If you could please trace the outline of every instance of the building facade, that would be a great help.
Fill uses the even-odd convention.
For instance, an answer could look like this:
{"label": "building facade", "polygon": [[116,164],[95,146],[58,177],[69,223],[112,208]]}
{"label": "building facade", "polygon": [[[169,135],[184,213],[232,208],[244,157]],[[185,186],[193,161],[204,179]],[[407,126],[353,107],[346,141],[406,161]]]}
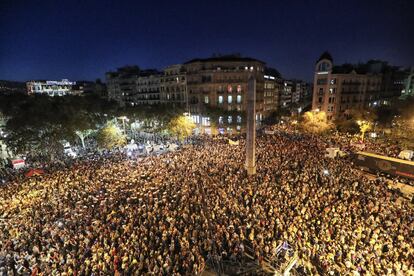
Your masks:
{"label": "building facade", "polygon": [[182,64],[173,65],[168,67],[164,69],[161,79],[160,94],[160,102],[164,104],[171,104],[177,106],[186,107],[187,102],[187,90],[186,73],[184,68]]}
{"label": "building facade", "polygon": [[403,88],[401,91],[401,99],[405,99],[408,97],[414,97],[414,68],[412,68],[410,73],[405,79],[403,83]]}
{"label": "building facade", "polygon": [[[194,122],[201,125],[206,133],[210,133],[214,132],[214,125],[219,132],[235,133],[242,129],[244,113],[247,106],[247,90],[248,80],[251,75],[254,75],[256,79],[256,119],[259,121],[263,119],[266,113],[271,111],[270,109],[265,112],[264,91],[264,75],[265,63],[259,60],[232,55],[202,59],[194,59],[189,61],[184,64],[187,78],[187,84],[188,102],[189,110],[193,117]],[[216,119],[208,115],[211,110],[216,110],[219,115]],[[274,97],[269,94],[269,98]]]}
{"label": "building facade", "polygon": [[279,105],[280,97],[282,93],[283,87],[283,80],[278,76],[273,75],[266,72],[266,75],[264,75],[264,106],[263,110],[264,116],[265,117],[269,116],[270,114],[278,109]]}
{"label": "building facade", "polygon": [[340,117],[348,111],[354,109],[361,110],[365,107],[378,104],[381,99],[381,94],[382,74],[358,73],[354,68],[334,67],[332,56],[328,53],[324,53],[317,62],[315,68],[312,109],[326,112],[328,119],[331,120]]}
{"label": "building facade", "polygon": [[28,94],[44,94],[50,96],[61,96],[68,95],[73,93],[73,89],[71,88],[77,83],[75,82],[71,82],[66,79],[62,79],[61,81],[30,81],[26,83],[27,91]]}
{"label": "building facade", "polygon": [[116,72],[107,72],[106,75],[108,99],[116,101],[122,105],[126,105],[131,106],[147,104],[150,105],[160,103],[160,87],[162,74],[159,71],[151,69],[147,70],[141,70],[136,66],[126,66],[118,69]]}
{"label": "building facade", "polygon": [[281,108],[285,108],[289,107],[292,103],[292,98],[293,82],[289,80],[284,80],[283,82],[283,86],[281,92],[279,104]]}

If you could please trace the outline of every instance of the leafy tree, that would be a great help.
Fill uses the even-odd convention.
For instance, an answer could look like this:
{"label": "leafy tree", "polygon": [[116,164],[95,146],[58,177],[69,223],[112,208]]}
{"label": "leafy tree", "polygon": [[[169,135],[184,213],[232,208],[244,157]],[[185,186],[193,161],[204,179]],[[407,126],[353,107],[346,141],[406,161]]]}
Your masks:
{"label": "leafy tree", "polygon": [[399,112],[398,111],[397,109],[389,106],[382,106],[375,109],[376,118],[377,117],[376,121],[380,127],[390,127],[395,116],[397,116]]}
{"label": "leafy tree", "polygon": [[375,110],[364,110],[350,109],[352,110],[347,110],[342,117],[335,120],[335,123],[337,130],[343,132],[356,133],[360,132],[360,127],[358,123],[358,121],[364,121],[369,122],[372,124],[376,121],[377,117]]}
{"label": "leafy tree", "polygon": [[361,136],[361,140],[364,141],[365,133],[370,130],[372,129],[372,122],[364,120],[358,120],[357,123],[359,125]]}
{"label": "leafy tree", "polygon": [[[6,140],[7,146],[17,154],[30,152],[34,154],[41,154],[53,157],[59,154],[63,154],[62,142],[67,141],[72,143],[75,142],[77,137],[82,141],[88,132],[101,126],[107,121],[108,117],[114,116],[118,112],[118,108],[116,104],[112,102],[107,102],[96,97],[90,96],[81,97],[77,96],[51,97],[42,95],[0,95],[0,111],[8,118],[5,129],[8,135]],[[79,137],[81,134],[83,138]]]}
{"label": "leafy tree", "polygon": [[272,112],[268,117],[264,119],[263,123],[268,125],[272,125],[277,123],[282,117],[287,117],[291,116],[291,110],[290,112],[289,108],[285,108],[281,107],[283,108],[278,108],[277,110]]}
{"label": "leafy tree", "polygon": [[328,120],[325,112],[313,111],[309,111],[304,113],[303,118],[303,123],[302,125],[305,131],[312,133],[319,134],[321,134],[327,131],[332,128],[332,125]]}
{"label": "leafy tree", "polygon": [[96,132],[96,130],[91,129],[88,129],[84,130],[76,130],[75,132],[77,136],[78,136],[81,141],[83,149],[85,149],[85,139]]}
{"label": "leafy tree", "polygon": [[108,149],[110,150],[119,147],[124,146],[127,142],[126,136],[122,133],[121,129],[118,128],[114,123],[110,122],[97,133],[97,142],[99,147],[104,149]]}
{"label": "leafy tree", "polygon": [[168,125],[168,132],[172,135],[176,137],[180,140],[184,140],[187,137],[191,135],[196,126],[188,116],[180,115],[172,119]]}

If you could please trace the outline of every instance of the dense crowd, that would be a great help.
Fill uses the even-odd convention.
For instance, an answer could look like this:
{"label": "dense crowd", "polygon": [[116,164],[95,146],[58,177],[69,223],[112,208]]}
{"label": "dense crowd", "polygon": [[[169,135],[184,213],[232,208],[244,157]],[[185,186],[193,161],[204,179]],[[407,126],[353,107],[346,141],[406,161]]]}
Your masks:
{"label": "dense crowd", "polygon": [[213,256],[238,260],[242,258],[247,244],[252,245],[256,261],[270,260],[275,256],[277,247],[283,242],[288,242],[296,249],[300,264],[307,275],[414,275],[414,213],[408,202],[399,200],[383,179],[369,180],[353,169],[348,160],[324,158],[324,152],[329,143],[314,136],[278,132],[273,135],[260,135],[257,139],[257,175],[248,177],[244,169],[244,139],[240,140],[240,146],[229,145],[227,141],[204,138],[203,143],[187,146],[182,150],[158,156],[150,156],[140,160],[129,160],[120,154],[80,161],[69,167],[45,175],[12,182],[0,189],[0,275],[30,274],[35,275],[142,275],[150,273],[157,275],[178,275],[197,274],[204,270],[208,259]]}

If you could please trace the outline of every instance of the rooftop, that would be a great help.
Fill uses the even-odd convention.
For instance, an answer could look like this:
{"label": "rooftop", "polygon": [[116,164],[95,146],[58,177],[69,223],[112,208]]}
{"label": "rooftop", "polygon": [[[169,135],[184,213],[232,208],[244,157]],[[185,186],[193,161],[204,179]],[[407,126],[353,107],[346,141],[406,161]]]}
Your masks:
{"label": "rooftop", "polygon": [[260,60],[248,57],[242,57],[239,55],[225,55],[221,56],[206,58],[198,58],[190,60],[184,63],[185,64],[193,63],[198,62],[212,62],[225,61],[244,62],[259,62],[265,64],[265,62],[261,61]]}

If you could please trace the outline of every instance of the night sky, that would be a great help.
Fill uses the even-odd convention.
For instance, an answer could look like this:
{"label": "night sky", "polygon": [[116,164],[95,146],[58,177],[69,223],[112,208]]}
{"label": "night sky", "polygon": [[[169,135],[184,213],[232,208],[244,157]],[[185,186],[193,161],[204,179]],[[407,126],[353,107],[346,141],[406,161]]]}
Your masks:
{"label": "night sky", "polygon": [[47,79],[93,80],[97,78],[104,79],[105,72],[127,64],[161,69],[168,65],[180,63],[196,57],[208,57],[215,53],[225,54],[236,53],[257,58],[276,68],[287,78],[312,79],[314,63],[324,50],[330,50],[335,63],[356,62],[377,59],[388,60],[392,65],[414,66],[414,1],[409,0],[369,1],[292,1],[210,1],[206,0],[180,1],[76,1],[44,0],[40,1],[0,0],[0,79],[12,80]]}

